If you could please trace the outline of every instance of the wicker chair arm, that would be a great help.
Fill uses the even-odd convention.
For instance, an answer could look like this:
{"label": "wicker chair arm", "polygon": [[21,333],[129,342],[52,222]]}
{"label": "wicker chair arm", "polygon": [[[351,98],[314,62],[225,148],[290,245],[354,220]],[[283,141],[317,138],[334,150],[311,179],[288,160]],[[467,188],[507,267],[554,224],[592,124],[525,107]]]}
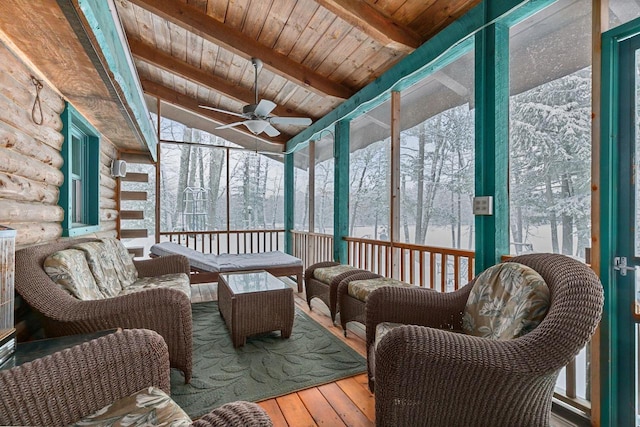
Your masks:
{"label": "wicker chair arm", "polygon": [[423,288],[383,287],[372,292],[369,296],[366,308],[366,321],[367,349],[375,340],[376,326],[382,322],[389,322],[425,326],[454,330],[461,330],[462,316],[473,282],[456,291],[448,293],[442,293]]}
{"label": "wicker chair arm", "polygon": [[158,334],[152,331],[139,329],[120,331],[53,354],[5,371],[0,371],[0,425],[67,425],[93,413],[116,400],[132,394],[146,387],[154,386],[170,393],[169,358],[166,344]]}
{"label": "wicker chair arm", "polygon": [[313,277],[313,273],[315,269],[340,265],[340,264],[336,262],[332,262],[328,261],[329,262],[322,262],[314,264],[308,267],[305,271],[304,275],[305,281],[308,280]]}
{"label": "wicker chair arm", "polygon": [[97,326],[102,326],[101,330],[115,327],[135,327],[136,323],[140,328],[139,320],[152,316],[156,316],[163,311],[168,315],[179,312],[181,307],[187,306],[190,310],[190,301],[188,296],[182,292],[175,289],[165,288],[154,288],[152,289],[100,300],[81,300],[73,299],[72,303],[68,304],[58,313],[46,314],[55,320],[62,322],[85,322],[100,323],[92,326],[89,330],[95,331]]}
{"label": "wicker chair arm", "polygon": [[241,401],[229,403],[215,409],[194,422],[191,426],[200,427],[242,427],[249,426],[264,427],[273,426],[272,422],[265,410],[257,404],[251,402]]}
{"label": "wicker chair arm", "polygon": [[175,273],[184,273],[188,276],[190,273],[190,266],[188,258],[182,255],[169,255],[163,257],[148,259],[150,260],[134,260],[134,264],[138,272],[139,277],[149,277]]}

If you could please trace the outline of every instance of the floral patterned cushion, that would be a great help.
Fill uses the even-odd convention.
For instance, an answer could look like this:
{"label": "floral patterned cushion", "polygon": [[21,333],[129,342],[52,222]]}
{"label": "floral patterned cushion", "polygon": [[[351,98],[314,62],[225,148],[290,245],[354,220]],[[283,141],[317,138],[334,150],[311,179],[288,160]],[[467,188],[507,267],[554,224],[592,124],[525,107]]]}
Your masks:
{"label": "floral patterned cushion", "polygon": [[76,249],[66,249],[54,253],[45,259],[44,264],[44,269],[51,279],[66,291],[80,300],[95,300],[104,298],[97,285],[87,263],[83,252]]}
{"label": "floral patterned cushion", "polygon": [[325,267],[315,269],[313,272],[313,277],[323,283],[330,284],[335,277],[346,272],[351,271],[357,272],[362,271],[352,266],[348,265],[339,265],[335,266]]}
{"label": "floral patterned cushion", "polygon": [[506,262],[492,267],[484,271],[477,279],[468,299],[463,317],[463,331],[468,334],[492,339],[505,340],[519,337],[533,330],[544,318],[548,309],[550,296],[548,287],[541,276],[531,268],[518,263]]}
{"label": "floral patterned cushion", "polygon": [[192,422],[188,415],[163,391],[154,387],[149,387],[123,399],[118,400],[111,404],[73,424],[75,426],[111,426],[115,427],[154,426],[169,426],[174,427],[189,426]]}
{"label": "floral patterned cushion", "polygon": [[348,284],[348,294],[353,297],[361,301],[366,302],[372,291],[385,286],[408,287],[413,287],[415,286],[395,279],[383,277],[383,278],[360,280],[353,281]]}
{"label": "floral patterned cushion", "polygon": [[121,295],[124,295],[142,291],[153,288],[161,287],[179,290],[183,292],[191,299],[191,289],[189,277],[184,273],[176,273],[174,274],[168,274],[160,276],[145,277],[138,279],[133,283],[122,290]]}
{"label": "floral patterned cushion", "polygon": [[116,261],[113,258],[112,251],[105,250],[105,243],[97,241],[77,244],[71,247],[83,251],[90,270],[96,282],[98,287],[104,296],[108,298],[117,296],[122,291],[122,287],[118,278]]}
{"label": "floral patterned cushion", "polygon": [[135,282],[138,277],[138,273],[131,256],[120,240],[112,238],[106,238],[101,240],[105,246],[105,250],[110,252],[109,256],[113,258],[116,268],[116,272],[122,288],[125,288]]}

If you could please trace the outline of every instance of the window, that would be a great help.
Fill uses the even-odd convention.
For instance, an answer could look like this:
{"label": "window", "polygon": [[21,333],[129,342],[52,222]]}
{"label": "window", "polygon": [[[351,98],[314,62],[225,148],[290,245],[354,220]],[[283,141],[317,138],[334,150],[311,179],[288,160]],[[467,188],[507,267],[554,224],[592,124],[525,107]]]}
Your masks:
{"label": "window", "polygon": [[62,115],[64,142],[62,148],[62,155],[64,159],[62,171],[66,179],[60,189],[60,196],[59,203],[65,213],[62,225],[64,236],[77,236],[99,230],[99,177],[100,165],[99,161],[100,145],[99,133],[68,103]]}

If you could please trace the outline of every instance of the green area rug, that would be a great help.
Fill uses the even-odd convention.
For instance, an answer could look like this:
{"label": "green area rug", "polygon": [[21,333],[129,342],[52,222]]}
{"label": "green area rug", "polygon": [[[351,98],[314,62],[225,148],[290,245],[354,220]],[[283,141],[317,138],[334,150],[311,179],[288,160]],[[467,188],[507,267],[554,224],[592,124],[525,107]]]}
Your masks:
{"label": "green area rug", "polygon": [[366,360],[356,352],[304,313],[296,309],[292,336],[288,339],[281,339],[279,331],[250,337],[243,347],[235,349],[225,324],[219,315],[217,302],[192,304],[194,344],[193,376],[190,384],[184,384],[184,377],[176,370],[171,371],[171,397],[194,419],[225,403],[238,400],[258,401],[334,381],[366,371]]}

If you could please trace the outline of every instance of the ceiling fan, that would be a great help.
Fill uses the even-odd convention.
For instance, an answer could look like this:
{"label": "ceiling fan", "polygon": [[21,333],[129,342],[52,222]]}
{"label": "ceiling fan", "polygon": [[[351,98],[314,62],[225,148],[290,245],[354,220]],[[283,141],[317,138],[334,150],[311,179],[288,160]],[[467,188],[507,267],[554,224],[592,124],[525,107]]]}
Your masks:
{"label": "ceiling fan", "polygon": [[285,125],[308,126],[313,122],[310,118],[296,117],[282,117],[270,116],[271,111],[277,106],[271,101],[263,99],[258,101],[258,76],[263,64],[261,60],[253,57],[251,61],[254,67],[255,104],[244,105],[242,113],[233,112],[204,105],[199,106],[203,108],[234,116],[242,118],[245,120],[217,127],[216,129],[223,129],[243,125],[247,127],[253,134],[257,135],[264,132],[271,137],[279,136],[280,132],[272,125],[276,124]]}

